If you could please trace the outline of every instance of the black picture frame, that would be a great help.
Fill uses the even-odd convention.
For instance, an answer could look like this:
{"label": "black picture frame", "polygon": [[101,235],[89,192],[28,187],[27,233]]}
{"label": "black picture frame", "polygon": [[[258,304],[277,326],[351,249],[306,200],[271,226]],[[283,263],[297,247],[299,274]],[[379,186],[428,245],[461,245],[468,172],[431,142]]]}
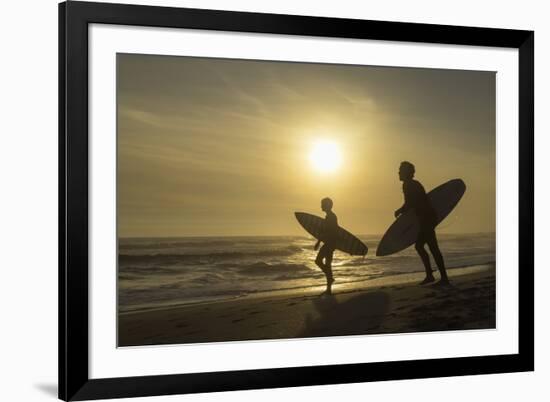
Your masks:
{"label": "black picture frame", "polygon": [[[534,371],[534,31],[453,26],[252,13],[69,1],[59,6],[59,398],[66,400],[81,400],[282,387],[496,373]],[[88,225],[88,27],[90,23],[228,31],[365,39],[513,48],[519,50],[519,234],[519,341],[518,354],[319,366],[99,379],[89,379],[88,268],[89,254]]]}

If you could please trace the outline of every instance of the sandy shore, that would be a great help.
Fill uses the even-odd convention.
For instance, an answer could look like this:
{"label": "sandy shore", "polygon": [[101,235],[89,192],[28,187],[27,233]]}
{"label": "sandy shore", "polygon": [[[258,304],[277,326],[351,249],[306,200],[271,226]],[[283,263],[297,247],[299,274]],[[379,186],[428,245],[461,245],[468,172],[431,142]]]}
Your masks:
{"label": "sandy shore", "polygon": [[189,343],[327,336],[450,330],[495,328],[495,269],[493,265],[483,265],[449,270],[452,287],[448,288],[431,285],[423,286],[417,284],[424,278],[422,273],[396,275],[367,281],[343,284],[335,283],[332,296],[319,296],[324,287],[296,291],[283,291],[258,294],[231,300],[204,303],[152,310],[119,314],[119,346]]}

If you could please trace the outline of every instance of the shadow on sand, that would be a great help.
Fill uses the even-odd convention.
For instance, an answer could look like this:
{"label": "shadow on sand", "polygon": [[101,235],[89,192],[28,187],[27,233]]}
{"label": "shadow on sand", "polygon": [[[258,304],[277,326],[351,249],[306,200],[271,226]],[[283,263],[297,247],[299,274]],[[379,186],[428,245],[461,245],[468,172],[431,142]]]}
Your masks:
{"label": "shadow on sand", "polygon": [[346,335],[356,335],[370,333],[377,333],[380,326],[384,320],[389,308],[389,297],[385,292],[377,291],[352,297],[344,302],[338,302],[334,296],[327,295],[314,300],[313,302],[319,314],[318,318],[312,319],[310,314],[306,318],[304,331],[298,336],[303,337],[331,336]]}

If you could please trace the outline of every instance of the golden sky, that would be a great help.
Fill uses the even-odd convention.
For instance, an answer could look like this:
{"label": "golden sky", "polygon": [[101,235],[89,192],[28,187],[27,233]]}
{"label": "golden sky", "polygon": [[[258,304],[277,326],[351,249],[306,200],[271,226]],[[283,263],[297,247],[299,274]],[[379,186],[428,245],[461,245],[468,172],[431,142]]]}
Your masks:
{"label": "golden sky", "polygon": [[[382,234],[394,220],[393,213],[404,201],[397,173],[401,160],[411,161],[417,168],[416,178],[429,190],[450,179],[462,178],[467,186],[466,194],[452,215],[439,226],[442,233],[495,232],[495,73],[488,72],[378,67],[119,54],[117,58],[118,134],[118,228],[120,237],[138,236],[293,235],[305,234],[294,218],[293,211],[304,211],[323,216],[320,206],[321,197],[331,196],[340,225],[356,234]],[[315,164],[311,153],[320,144],[330,143],[341,158],[330,172]],[[332,158],[330,145],[327,160]]]}

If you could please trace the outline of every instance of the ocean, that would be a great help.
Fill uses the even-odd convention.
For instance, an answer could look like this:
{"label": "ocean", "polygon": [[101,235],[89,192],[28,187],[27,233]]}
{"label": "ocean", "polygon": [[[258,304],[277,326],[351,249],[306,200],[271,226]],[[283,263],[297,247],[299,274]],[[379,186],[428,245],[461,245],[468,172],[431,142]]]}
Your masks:
{"label": "ocean", "polygon": [[[119,313],[207,301],[240,297],[260,292],[297,289],[325,285],[324,275],[315,264],[314,239],[301,236],[261,237],[196,237],[174,238],[119,238],[118,285],[118,301]],[[423,271],[423,266],[413,246],[397,254],[385,257],[375,257],[375,251],[380,235],[357,236],[370,248],[366,258],[347,255],[337,250],[334,255],[333,268],[336,285],[344,283],[351,284],[385,276]],[[448,269],[495,262],[495,233],[480,233],[476,234],[438,234],[438,240]]]}

